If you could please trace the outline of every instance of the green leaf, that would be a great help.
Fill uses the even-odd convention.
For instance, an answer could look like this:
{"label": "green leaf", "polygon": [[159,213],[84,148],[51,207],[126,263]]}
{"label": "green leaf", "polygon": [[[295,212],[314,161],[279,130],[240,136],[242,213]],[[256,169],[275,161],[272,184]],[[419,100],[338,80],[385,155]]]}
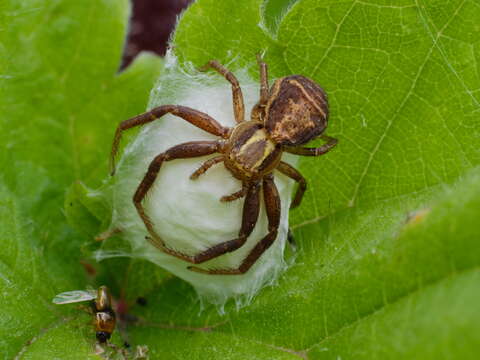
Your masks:
{"label": "green leaf", "polygon": [[[342,150],[322,159],[321,166],[309,167],[310,178],[319,178],[309,189],[318,196],[309,196],[294,222],[308,222],[342,208],[390,199],[416,192],[443,183],[451,183],[466,170],[480,163],[478,115],[480,96],[475,90],[480,82],[477,65],[478,46],[470,34],[473,30],[472,25],[480,15],[479,4],[473,1],[451,0],[428,3],[421,1],[401,1],[392,6],[380,1],[361,2],[349,1],[344,2],[330,1],[320,4],[314,1],[302,1],[295,6],[282,23],[279,32],[279,41],[285,45],[284,58],[291,72],[307,74],[321,84],[329,95],[332,117],[328,132],[340,138]],[[305,161],[304,170],[309,166]]]}
{"label": "green leaf", "polygon": [[52,297],[59,292],[85,288],[88,280],[80,261],[82,257],[78,247],[86,240],[74,232],[68,224],[62,211],[66,189],[76,180],[90,181],[92,185],[99,184],[108,167],[107,155],[116,122],[145,110],[149,91],[159,71],[160,61],[152,55],[142,55],[126,72],[118,73],[129,11],[128,1],[102,1],[90,0],[81,2],[28,0],[19,2],[7,0],[0,4],[0,142],[2,149],[0,153],[0,237],[3,249],[0,253],[0,310],[0,345],[2,358],[89,358],[92,354],[92,331],[88,314],[71,306],[54,306],[51,302]]}
{"label": "green leaf", "polygon": [[263,6],[263,21],[266,27],[274,37],[278,29],[278,27],[282,21],[284,16],[289,10],[298,0],[265,0]]}
{"label": "green leaf", "polygon": [[[0,323],[0,345],[8,359],[18,354],[26,358],[86,358],[93,355],[94,338],[88,314],[69,306],[53,306],[49,300],[58,292],[85,288],[88,283],[110,285],[116,297],[126,301],[138,321],[126,327],[131,345],[148,345],[150,358],[211,359],[354,359],[371,358],[474,359],[478,348],[479,317],[476,305],[479,294],[480,139],[479,42],[480,5],[473,0],[344,1],[268,1],[198,0],[182,15],[173,39],[174,50],[182,64],[199,66],[214,57],[234,70],[245,67],[257,77],[256,54],[264,50],[272,78],[298,73],[311,77],[328,92],[331,112],[328,134],[339,139],[338,147],[321,158],[302,159],[300,169],[310,183],[301,209],[292,212],[291,224],[298,247],[295,263],[274,286],[264,289],[249,307],[236,311],[231,303],[223,317],[213,308],[201,309],[192,287],[144,262],[115,259],[106,261],[93,282],[78,264],[86,247],[93,247],[91,238],[108,220],[104,206],[90,199],[80,180],[90,188],[98,188],[106,176],[111,139],[117,122],[142,111],[159,68],[158,60],[150,56],[141,57],[128,71],[116,76],[128,13],[125,1],[47,2],[30,0],[21,3],[10,1],[0,4],[0,74],[0,143],[7,150],[0,153],[0,234],[4,250],[0,255],[1,308]],[[138,295],[148,299],[145,307],[133,305]],[[65,202],[68,222],[60,210]],[[121,343],[117,330],[114,343]]]}
{"label": "green leaf", "polygon": [[[478,301],[478,286],[480,279],[478,267],[438,282],[426,287],[422,292],[414,293],[410,296],[386,307],[368,318],[362,320],[350,327],[343,329],[334,337],[328,338],[312,347],[309,353],[312,358],[333,359],[344,358],[367,359],[398,359],[415,358],[430,359],[449,358],[476,359],[478,355],[477,349],[478,341],[475,336],[478,330],[479,313],[476,309]],[[432,342],[432,329],[436,329],[435,338]],[[432,312],[442,316],[432,317]]]}
{"label": "green leaf", "polygon": [[[173,42],[175,46],[175,53],[182,62],[189,61],[200,67],[212,59],[219,59],[225,64],[229,63],[232,70],[244,66],[249,66],[256,70],[255,55],[268,49],[266,58],[269,62],[271,71],[279,72],[286,70],[284,62],[281,56],[268,57],[270,52],[278,55],[279,45],[267,32],[262,15],[263,0],[248,0],[242,1],[242,6],[237,6],[231,1],[204,0],[193,3],[183,15],[176,29]],[[277,13],[273,9],[272,16]]]}
{"label": "green leaf", "polygon": [[101,233],[102,230],[108,228],[111,217],[111,209],[105,194],[99,191],[96,192],[89,189],[83,184],[79,182],[75,182],[68,191],[65,196],[65,215],[71,226],[81,233],[92,238]]}

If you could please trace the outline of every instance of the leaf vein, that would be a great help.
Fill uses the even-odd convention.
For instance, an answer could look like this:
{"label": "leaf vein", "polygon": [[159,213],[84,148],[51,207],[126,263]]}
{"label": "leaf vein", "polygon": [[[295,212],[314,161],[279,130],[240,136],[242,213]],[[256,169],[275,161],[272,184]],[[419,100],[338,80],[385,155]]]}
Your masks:
{"label": "leaf vein", "polygon": [[387,124],[386,128],[379,139],[367,161],[366,165],[354,190],[352,198],[350,201],[349,206],[353,207],[358,196],[360,188],[369,170],[374,158],[392,126],[392,125],[398,117],[413,93],[418,81],[424,70],[427,63],[436,47],[436,42],[441,34],[448,26],[458,14],[459,9],[463,6],[464,0],[449,20],[437,34],[437,37],[433,41],[424,61],[420,66],[414,79],[408,91],[391,120]]}

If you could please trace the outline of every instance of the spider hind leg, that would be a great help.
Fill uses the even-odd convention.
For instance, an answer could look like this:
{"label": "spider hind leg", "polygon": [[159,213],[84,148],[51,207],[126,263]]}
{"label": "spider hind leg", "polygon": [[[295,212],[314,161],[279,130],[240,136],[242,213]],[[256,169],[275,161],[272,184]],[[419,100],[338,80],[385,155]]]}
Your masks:
{"label": "spider hind leg", "polygon": [[236,250],[245,244],[246,240],[253,230],[257,221],[260,207],[259,200],[259,191],[260,185],[257,183],[253,183],[248,189],[244,205],[243,212],[242,224],[237,238],[220,243],[209,248],[195,255],[188,255],[178,251],[168,248],[162,239],[156,234],[150,221],[147,215],[143,213],[142,219],[146,218],[147,219],[145,223],[151,235],[147,239],[151,244],[166,253],[188,262],[195,264],[199,264],[225,254]]}
{"label": "spider hind leg", "polygon": [[204,269],[193,266],[188,267],[189,270],[201,273],[215,275],[238,275],[246,273],[255,263],[260,257],[273,243],[277,237],[280,220],[281,209],[280,202],[280,198],[276,187],[273,180],[273,176],[270,174],[265,177],[263,181],[264,200],[265,202],[268,221],[268,234],[259,242],[256,245],[242,262],[238,268],[234,269]]}

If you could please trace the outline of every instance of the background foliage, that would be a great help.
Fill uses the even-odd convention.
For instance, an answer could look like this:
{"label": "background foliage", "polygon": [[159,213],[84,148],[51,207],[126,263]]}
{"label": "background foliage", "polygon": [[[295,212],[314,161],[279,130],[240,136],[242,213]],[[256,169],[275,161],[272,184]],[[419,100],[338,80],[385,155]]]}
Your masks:
{"label": "background foliage", "polygon": [[[82,1],[5,0],[0,3],[0,235],[0,346],[4,358],[69,359],[99,358],[92,351],[94,340],[88,314],[73,306],[53,306],[50,299],[59,292],[83,288],[88,284],[106,283],[131,306],[132,313],[145,320],[127,329],[131,345],[147,344],[151,358],[210,359],[334,359],[475,358],[479,345],[480,313],[476,310],[480,293],[480,229],[477,224],[480,213],[480,42],[479,38],[480,6],[475,0],[357,0],[241,1],[198,0],[182,17],[173,41],[179,59],[201,65],[214,57],[234,68],[248,66],[256,77],[255,54],[264,49],[273,78],[298,72],[319,81],[329,94],[332,115],[328,133],[340,139],[339,147],[326,157],[302,160],[301,170],[309,180],[310,187],[301,209],[292,212],[292,225],[299,248],[296,264],[282,277],[277,286],[264,290],[250,307],[221,316],[212,308],[200,313],[192,288],[148,264],[126,260],[110,260],[101,265],[97,279],[88,278],[80,262],[91,248],[91,236],[102,228],[103,210],[82,196],[82,182],[97,188],[107,172],[107,156],[116,123],[145,110],[149,90],[162,67],[159,59],[146,53],[124,72],[117,74],[129,13],[127,0]],[[147,297],[147,307],[133,306],[138,295]],[[121,344],[118,331],[113,342]]]}

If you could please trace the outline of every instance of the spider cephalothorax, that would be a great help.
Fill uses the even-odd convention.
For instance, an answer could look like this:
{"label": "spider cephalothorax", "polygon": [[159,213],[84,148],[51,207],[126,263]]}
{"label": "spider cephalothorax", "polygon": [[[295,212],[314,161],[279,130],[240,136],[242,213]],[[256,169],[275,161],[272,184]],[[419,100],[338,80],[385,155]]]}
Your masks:
{"label": "spider cephalothorax", "polygon": [[[286,152],[307,156],[316,156],[324,154],[336,145],[337,140],[322,134],[327,127],[328,113],[328,105],[325,92],[313,81],[301,75],[294,75],[277,79],[269,90],[266,64],[259,59],[260,71],[260,99],[252,109],[250,122],[244,119],[245,110],[242,93],[237,78],[217,61],[210,61],[207,65],[223,75],[232,85],[234,115],[237,125],[232,128],[226,128],[208,115],[187,107],[175,105],[164,105],[125,121],[118,126],[113,143],[111,158],[112,176],[115,170],[114,162],[121,136],[124,130],[151,122],[168,113],[175,115],[208,132],[223,138],[216,141],[192,141],[174,146],[154,158],[149,167],[133,198],[134,204],[150,235],[149,239],[154,246],[171,255],[194,264],[199,264],[238,249],[243,246],[254,228],[258,218],[260,206],[260,191],[262,187],[268,220],[268,233],[250,252],[237,269],[206,269],[190,266],[190,270],[210,274],[244,274],[272,244],[276,240],[280,219],[280,198],[273,180],[273,171],[277,170],[300,184],[290,208],[298,207],[306,189],[306,182],[303,176],[294,168],[281,160],[282,153]],[[244,197],[242,224],[237,238],[217,244],[195,255],[188,255],[167,247],[155,230],[149,216],[145,213],[142,202],[155,180],[164,161],[210,155],[216,153],[220,154],[206,161],[191,175],[191,179],[196,179],[213,165],[222,162],[235,178],[243,182],[240,191],[222,197],[220,201],[231,201]],[[316,148],[306,148],[300,146],[319,136],[328,143]]]}

